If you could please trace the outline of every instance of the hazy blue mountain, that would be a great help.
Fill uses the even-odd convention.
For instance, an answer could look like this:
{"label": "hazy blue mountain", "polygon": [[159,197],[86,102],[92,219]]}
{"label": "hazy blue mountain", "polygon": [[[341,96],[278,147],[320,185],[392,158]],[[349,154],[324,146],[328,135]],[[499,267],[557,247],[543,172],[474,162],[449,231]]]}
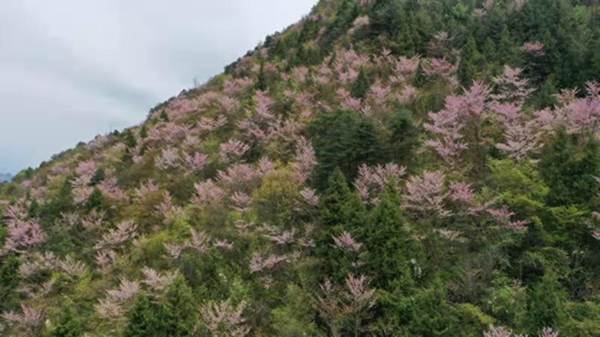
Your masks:
{"label": "hazy blue mountain", "polygon": [[11,174],[7,173],[0,173],[0,183],[8,181],[9,181],[14,177]]}

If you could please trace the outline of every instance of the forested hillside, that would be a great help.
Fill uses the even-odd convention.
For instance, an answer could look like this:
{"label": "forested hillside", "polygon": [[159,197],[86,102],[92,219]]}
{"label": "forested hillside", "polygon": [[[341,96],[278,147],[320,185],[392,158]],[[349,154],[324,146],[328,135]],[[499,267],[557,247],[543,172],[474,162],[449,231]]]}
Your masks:
{"label": "forested hillside", "polygon": [[600,109],[600,18],[595,0],[376,0],[322,0],[303,20],[272,36],[206,83],[154,107],[143,124],[102,136],[57,155],[36,169],[23,170],[11,183],[0,184],[0,335],[64,337],[253,336],[371,336],[600,337]]}

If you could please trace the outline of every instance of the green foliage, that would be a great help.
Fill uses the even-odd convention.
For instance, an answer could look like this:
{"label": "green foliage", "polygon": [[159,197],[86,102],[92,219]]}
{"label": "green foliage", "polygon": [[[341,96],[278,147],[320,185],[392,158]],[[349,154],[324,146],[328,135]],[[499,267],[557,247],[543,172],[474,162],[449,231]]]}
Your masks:
{"label": "green foliage", "polygon": [[88,212],[93,210],[100,211],[104,208],[105,204],[105,200],[103,195],[101,191],[97,188],[95,188],[92,193],[89,197],[87,201],[85,206]]}
{"label": "green foliage", "polygon": [[[81,321],[76,315],[75,311],[70,304],[66,304],[63,308],[55,327],[49,333],[48,337],[80,337],[84,335],[83,323]],[[138,334],[133,336],[139,336]]]}
{"label": "green foliage", "polygon": [[550,144],[545,148],[540,165],[540,170],[543,178],[550,189],[548,196],[548,203],[551,205],[559,205],[588,204],[591,199],[595,197],[598,193],[600,185],[594,178],[600,176],[600,155],[598,141],[593,138],[588,139],[581,150],[578,149],[571,136],[569,136],[563,126],[556,131],[556,134]]}
{"label": "green foliage", "polygon": [[146,124],[143,124],[140,130],[140,131],[139,135],[141,139],[144,139],[148,137],[148,132]]}
{"label": "green foliage", "polygon": [[165,110],[162,110],[160,114],[160,119],[164,122],[169,122],[169,118],[168,115]]}
{"label": "green foliage", "polygon": [[356,237],[367,220],[367,213],[357,194],[351,191],[341,170],[336,169],[330,177],[319,207],[318,219],[321,231],[318,235],[316,242],[318,255],[322,260],[325,267],[325,275],[333,278],[337,280],[343,280],[349,272],[353,270],[353,261],[347,254],[333,246],[333,236],[339,236],[344,232],[348,232]]}
{"label": "green foliage", "polygon": [[362,68],[358,76],[352,85],[350,93],[352,97],[359,99],[364,99],[368,93],[371,87],[371,81],[367,72]]}
{"label": "green foliage", "polygon": [[378,131],[373,123],[351,112],[340,111],[336,113],[327,113],[321,114],[308,126],[308,132],[311,138],[319,164],[315,173],[316,184],[321,189],[325,188],[328,177],[336,168],[340,169],[349,181],[353,181],[361,164],[372,164],[380,162],[385,158],[384,144]]}
{"label": "green foliage", "polygon": [[412,277],[410,260],[418,259],[418,247],[411,234],[400,208],[400,201],[396,190],[391,184],[382,196],[379,205],[373,210],[368,223],[362,226],[360,239],[365,244],[367,252],[364,262],[367,275],[374,275],[373,285],[379,289],[391,291],[400,287],[404,290],[412,285]]}
{"label": "green foliage", "polygon": [[389,131],[389,135],[387,141],[385,141],[390,158],[396,162],[407,166],[415,162],[414,150],[419,146],[419,129],[412,117],[410,111],[403,107],[397,107],[396,111],[386,122],[386,127]]}
{"label": "green foliage", "polygon": [[147,295],[139,295],[135,300],[135,302],[128,315],[127,325],[123,334],[123,337],[146,337],[161,336],[159,333],[159,323],[161,323],[156,316],[156,308],[152,305]]}
{"label": "green foliage", "polygon": [[319,331],[316,325],[315,320],[316,315],[315,313],[313,300],[309,293],[295,285],[288,285],[283,302],[285,305],[272,311],[273,321],[272,325],[275,336],[286,337],[310,337],[323,336]]}
{"label": "green foliage", "polygon": [[71,211],[74,207],[72,188],[70,181],[69,181],[71,177],[67,177],[61,186],[57,196],[48,203],[44,205],[41,209],[39,213],[40,217],[47,219],[51,221],[60,217],[64,213]]}
{"label": "green foliage", "polygon": [[552,327],[555,329],[560,330],[564,323],[566,318],[566,309],[564,305],[567,301],[567,294],[555,275],[548,273],[536,284],[533,286],[530,297],[528,314],[529,326],[529,330],[532,335],[540,331],[545,327]]}
{"label": "green foliage", "polygon": [[0,269],[0,310],[4,311],[12,306],[13,302],[17,297],[17,293],[16,290],[19,285],[20,279],[20,275],[19,271],[20,263],[19,258],[15,255],[8,255],[2,259]]}
{"label": "green foliage", "polygon": [[174,282],[167,290],[165,303],[162,309],[158,311],[156,318],[160,327],[161,336],[183,337],[192,336],[197,323],[197,303],[190,288],[183,277],[178,277]]}
{"label": "green foliage", "polygon": [[499,325],[511,327],[519,331],[523,331],[525,327],[527,316],[527,306],[528,294],[526,288],[507,278],[502,277],[494,280],[494,284],[486,299],[483,301],[485,310],[488,314],[497,319]]}
{"label": "green foliage", "polygon": [[407,328],[411,335],[427,337],[442,336],[450,336],[455,335],[459,323],[456,311],[445,299],[446,292],[443,286],[439,282],[426,289],[421,290],[411,297],[411,303],[408,309],[409,313],[409,321],[406,322]]}
{"label": "green foliage", "polygon": [[255,192],[253,196],[255,203],[254,209],[255,209],[258,219],[263,222],[279,226],[288,226],[298,220],[294,211],[294,206],[298,201],[298,191],[300,187],[297,180],[294,177],[294,173],[287,170],[277,170],[269,173],[265,178],[262,184]]}
{"label": "green foliage", "polygon": [[99,168],[92,177],[92,178],[89,185],[94,186],[100,183],[105,180],[106,176],[106,173],[104,169],[103,168]]}

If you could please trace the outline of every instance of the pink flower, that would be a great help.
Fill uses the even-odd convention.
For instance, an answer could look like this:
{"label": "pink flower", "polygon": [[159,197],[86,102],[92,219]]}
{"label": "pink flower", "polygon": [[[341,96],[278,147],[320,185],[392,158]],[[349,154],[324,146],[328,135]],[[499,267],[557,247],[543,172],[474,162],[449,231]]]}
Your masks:
{"label": "pink flower", "polygon": [[179,155],[179,151],[175,148],[168,147],[162,151],[162,155],[156,159],[156,165],[159,169],[166,170],[173,168],[178,168],[180,159]]}
{"label": "pink flower", "polygon": [[358,177],[355,183],[357,189],[363,200],[372,204],[379,204],[379,194],[382,193],[389,183],[393,180],[398,181],[405,175],[406,170],[404,167],[391,163],[390,163],[383,166],[378,164],[376,167],[370,167],[364,164],[359,168]]}
{"label": "pink flower", "polygon": [[304,181],[308,180],[313,170],[318,164],[314,149],[311,143],[303,137],[300,137],[297,143],[296,154],[296,159],[293,165],[294,169],[300,174],[302,180]]}
{"label": "pink flower", "polygon": [[521,50],[525,53],[530,54],[537,57],[545,55],[545,51],[544,44],[540,42],[526,42],[521,48]]}
{"label": "pink flower", "polygon": [[469,204],[473,202],[474,194],[470,184],[464,183],[451,183],[450,188],[452,192],[450,196],[451,200],[458,201]]}
{"label": "pink flower", "polygon": [[243,312],[245,308],[245,302],[241,302],[238,306],[233,306],[229,300],[224,302],[216,303],[212,303],[201,307],[200,312],[203,320],[206,326],[213,336],[243,337],[247,336],[251,328],[245,324],[246,320],[243,316]]}
{"label": "pink flower", "polygon": [[250,146],[240,141],[231,139],[229,141],[220,145],[220,157],[223,162],[230,162],[238,159],[242,157],[250,148]]}
{"label": "pink flower", "polygon": [[196,197],[194,198],[193,202],[198,205],[203,205],[208,204],[220,199],[225,195],[225,191],[219,187],[211,180],[206,181],[201,183],[195,184],[196,193]]}
{"label": "pink flower", "polygon": [[352,253],[358,253],[362,245],[362,244],[358,242],[353,238],[351,234],[347,232],[343,232],[340,236],[334,236],[333,238],[335,247],[347,252]]}
{"label": "pink flower", "polygon": [[428,212],[436,214],[443,217],[450,215],[452,213],[444,208],[444,202],[448,194],[445,190],[445,176],[441,171],[431,172],[426,171],[423,175],[423,177],[413,177],[406,183],[406,192],[403,196],[403,203],[402,207],[411,210],[422,212]]}

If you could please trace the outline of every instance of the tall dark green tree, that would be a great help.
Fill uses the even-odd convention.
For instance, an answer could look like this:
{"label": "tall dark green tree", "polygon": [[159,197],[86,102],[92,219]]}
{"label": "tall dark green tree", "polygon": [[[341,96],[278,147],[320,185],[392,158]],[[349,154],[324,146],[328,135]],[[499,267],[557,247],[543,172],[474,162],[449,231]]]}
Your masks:
{"label": "tall dark green tree", "polygon": [[20,279],[20,275],[19,271],[20,263],[19,259],[16,255],[12,255],[5,256],[2,260],[0,268],[0,310],[5,311],[4,309],[8,309],[12,304],[14,299],[16,299],[18,294],[16,290],[19,285]]}
{"label": "tall dark green tree", "polygon": [[411,116],[411,114],[405,107],[399,107],[395,113],[386,121],[386,127],[389,131],[389,137],[385,143],[389,158],[393,161],[407,167],[415,161],[414,150],[419,146],[419,129]]}
{"label": "tall dark green tree", "polygon": [[360,238],[364,244],[367,252],[364,260],[366,273],[373,276],[373,285],[377,288],[391,291],[396,287],[408,287],[412,284],[410,259],[417,259],[418,248],[407,227],[407,220],[402,214],[398,192],[394,186],[390,185],[382,195],[380,203],[372,211],[368,222],[362,227]]}
{"label": "tall dark green tree", "polygon": [[320,256],[325,267],[325,272],[328,276],[338,280],[345,278],[348,273],[353,271],[353,259],[357,257],[350,256],[338,248],[334,247],[333,236],[339,237],[342,233],[347,232],[357,238],[363,225],[365,226],[367,219],[367,213],[358,195],[350,189],[341,170],[336,169],[328,180],[328,185],[321,200],[318,216],[319,226],[319,233],[316,244],[317,248],[317,254]]}
{"label": "tall dark green tree", "polygon": [[365,99],[370,89],[372,84],[368,74],[364,69],[361,69],[358,76],[352,85],[350,93],[352,97],[359,99]]}
{"label": "tall dark green tree", "polygon": [[531,335],[535,335],[545,327],[549,327],[555,330],[560,330],[566,318],[566,310],[565,303],[567,303],[567,293],[554,274],[548,273],[543,276],[539,282],[534,285],[530,295],[528,315],[529,325],[529,330]]}
{"label": "tall dark green tree", "polygon": [[323,113],[309,125],[308,132],[311,138],[319,164],[315,173],[317,187],[322,190],[327,184],[327,180],[334,170],[338,167],[349,181],[354,181],[360,165],[380,163],[386,160],[386,153],[382,138],[374,123],[352,112],[340,111],[335,113]]}
{"label": "tall dark green tree", "polygon": [[92,210],[100,211],[104,208],[105,202],[104,196],[103,196],[101,191],[97,188],[95,188],[91,194],[86,202],[85,207],[87,211],[94,211]]}
{"label": "tall dark green tree", "polygon": [[169,122],[169,118],[167,112],[164,110],[162,110],[160,114],[160,117],[163,122]]}
{"label": "tall dark green tree", "polygon": [[600,175],[600,150],[598,142],[592,135],[579,150],[572,137],[563,126],[556,130],[555,135],[550,144],[545,147],[540,164],[540,172],[550,190],[547,197],[549,204],[554,206],[580,204],[587,205],[598,193],[598,184],[595,178]]}
{"label": "tall dark green tree", "polygon": [[157,311],[157,319],[160,329],[161,336],[184,337],[192,336],[197,324],[197,303],[190,288],[183,277],[179,277],[168,287],[166,295],[166,299],[161,309]]}
{"label": "tall dark green tree", "polygon": [[127,325],[123,334],[123,337],[153,337],[164,336],[160,334],[157,318],[155,315],[155,309],[146,295],[139,295],[136,299],[128,315]]}
{"label": "tall dark green tree", "polygon": [[79,337],[84,335],[83,323],[76,315],[73,309],[71,304],[67,304],[62,307],[62,311],[54,329],[51,330],[48,337]]}

